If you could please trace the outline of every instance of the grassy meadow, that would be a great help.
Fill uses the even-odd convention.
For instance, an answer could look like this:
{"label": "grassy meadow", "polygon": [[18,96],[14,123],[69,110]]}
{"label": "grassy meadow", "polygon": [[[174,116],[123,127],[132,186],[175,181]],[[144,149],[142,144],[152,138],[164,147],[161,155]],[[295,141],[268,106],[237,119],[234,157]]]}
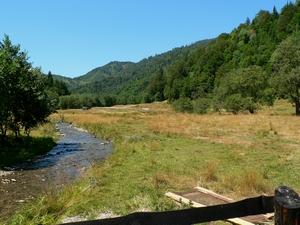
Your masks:
{"label": "grassy meadow", "polygon": [[288,102],[278,101],[274,107],[261,109],[256,115],[246,114],[233,115],[224,113],[220,114],[215,113],[203,115],[175,113],[167,103],[159,103],[124,106],[119,106],[108,108],[93,108],[87,111],[79,110],[65,110],[53,115],[52,120],[64,120],[86,129],[100,138],[112,141],[114,146],[114,152],[105,162],[94,165],[85,176],[74,184],[66,188],[58,195],[51,195],[42,197],[37,201],[26,206],[10,220],[8,224],[53,224],[68,216],[80,215],[90,218],[94,218],[102,212],[111,212],[117,215],[121,215],[136,211],[156,211],[172,209],[178,207],[170,200],[164,196],[164,192],[185,190],[199,185],[236,199],[263,194],[272,194],[275,187],[282,184],[290,186],[300,192],[300,118],[293,115],[294,109]]}

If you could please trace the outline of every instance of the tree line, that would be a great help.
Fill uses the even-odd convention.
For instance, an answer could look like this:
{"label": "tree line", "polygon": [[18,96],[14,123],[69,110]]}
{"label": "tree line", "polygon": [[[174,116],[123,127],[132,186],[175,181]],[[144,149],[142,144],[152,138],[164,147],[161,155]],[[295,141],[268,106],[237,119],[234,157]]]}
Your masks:
{"label": "tree line", "polygon": [[73,95],[69,95],[61,96],[59,99],[58,108],[63,109],[78,109],[96,107],[107,107],[112,106],[116,104],[116,97],[112,95],[106,95],[86,94],[71,94]]}

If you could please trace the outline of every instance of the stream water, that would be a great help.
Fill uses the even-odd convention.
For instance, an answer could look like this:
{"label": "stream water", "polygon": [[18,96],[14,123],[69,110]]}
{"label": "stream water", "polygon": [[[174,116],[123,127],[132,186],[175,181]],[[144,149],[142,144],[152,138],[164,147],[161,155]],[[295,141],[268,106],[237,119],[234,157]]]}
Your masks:
{"label": "stream water", "polygon": [[41,156],[30,162],[27,162],[10,168],[6,171],[0,171],[0,218],[9,216],[22,204],[29,201],[46,192],[58,190],[63,186],[71,182],[76,178],[83,175],[83,172],[94,163],[105,159],[112,151],[112,144],[96,138],[84,130],[76,128],[70,124],[64,123],[58,123],[56,126],[62,136],[56,146],[49,152],[45,155]]}

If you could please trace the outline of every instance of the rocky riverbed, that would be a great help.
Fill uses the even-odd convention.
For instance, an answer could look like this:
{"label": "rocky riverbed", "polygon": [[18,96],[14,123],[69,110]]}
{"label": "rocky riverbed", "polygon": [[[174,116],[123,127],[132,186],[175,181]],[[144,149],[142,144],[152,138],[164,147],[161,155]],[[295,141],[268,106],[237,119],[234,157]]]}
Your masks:
{"label": "rocky riverbed", "polygon": [[83,129],[77,128],[70,124],[64,123],[58,123],[56,126],[61,135],[61,138],[55,147],[45,155],[38,157],[34,160],[0,170],[0,217],[6,217],[12,214],[18,207],[26,202],[30,201],[40,195],[49,191],[59,190],[63,186],[71,182],[83,174],[86,169],[90,167],[94,163],[103,160],[112,152],[112,144],[96,138]]}

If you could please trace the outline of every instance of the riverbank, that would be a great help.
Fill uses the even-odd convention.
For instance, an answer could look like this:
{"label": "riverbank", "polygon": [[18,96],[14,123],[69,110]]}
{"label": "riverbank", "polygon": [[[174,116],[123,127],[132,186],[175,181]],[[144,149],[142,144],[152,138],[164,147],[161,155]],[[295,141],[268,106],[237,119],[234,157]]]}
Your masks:
{"label": "riverbank", "polygon": [[0,143],[0,170],[18,163],[21,163],[33,159],[37,156],[42,155],[46,153],[52,149],[56,145],[55,141],[57,140],[58,136],[57,136],[54,124],[49,122],[36,128],[32,131],[30,136],[22,136],[17,139],[13,136],[9,136],[6,140]]}
{"label": "riverbank", "polygon": [[95,218],[102,212],[110,212],[117,215],[127,214],[134,211],[158,211],[176,208],[172,201],[163,196],[166,191],[180,191],[199,185],[236,199],[258,195],[263,193],[272,194],[273,188],[283,183],[300,191],[300,176],[299,171],[300,161],[300,122],[297,117],[293,116],[293,109],[287,102],[279,102],[272,108],[265,108],[256,115],[244,114],[238,115],[220,114],[199,115],[176,113],[166,103],[138,105],[133,107],[105,108],[97,108],[86,111],[78,110],[69,110],[61,111],[65,120],[74,123],[99,137],[114,141],[114,154],[102,164],[97,164],[87,171],[87,175],[73,185],[66,188],[58,195],[49,195],[28,206],[12,218],[10,224],[54,224],[66,217],[79,215],[83,218]]}

